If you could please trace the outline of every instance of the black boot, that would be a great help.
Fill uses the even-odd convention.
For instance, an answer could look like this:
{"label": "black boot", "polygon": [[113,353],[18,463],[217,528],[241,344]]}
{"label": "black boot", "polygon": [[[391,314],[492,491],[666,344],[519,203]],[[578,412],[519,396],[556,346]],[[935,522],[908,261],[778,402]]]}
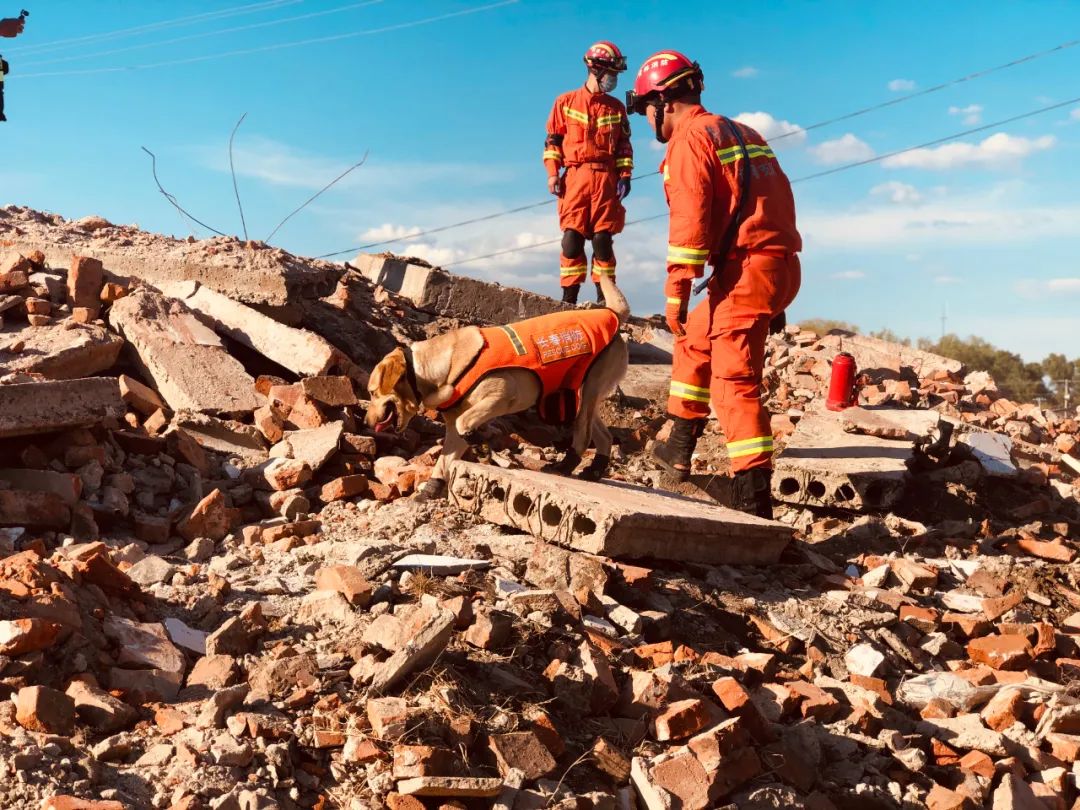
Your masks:
{"label": "black boot", "polygon": [[771,479],[772,471],[764,466],[738,472],[734,475],[732,481],[732,508],[750,514],[770,520],[773,518],[771,490]]}
{"label": "black boot", "polygon": [[580,288],[580,285],[570,285],[562,288],[562,302],[567,304],[576,305],[578,301],[578,296]]}
{"label": "black boot", "polygon": [[689,478],[692,455],[698,438],[703,434],[706,420],[704,418],[690,419],[672,416],[673,424],[669,438],[664,442],[655,442],[652,451],[653,458],[679,482],[684,482]]}
{"label": "black boot", "polygon": [[596,292],[596,301],[598,305],[603,306],[606,304],[606,301],[600,282],[595,282]]}

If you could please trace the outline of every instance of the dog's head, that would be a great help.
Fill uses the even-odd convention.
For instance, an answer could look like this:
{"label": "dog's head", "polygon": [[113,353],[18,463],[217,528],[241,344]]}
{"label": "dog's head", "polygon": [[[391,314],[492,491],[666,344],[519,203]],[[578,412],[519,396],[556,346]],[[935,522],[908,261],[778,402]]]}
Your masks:
{"label": "dog's head", "polygon": [[421,408],[421,403],[417,401],[415,392],[409,383],[406,372],[407,364],[405,353],[398,347],[381,360],[369,376],[368,390],[370,400],[365,419],[367,426],[378,432],[389,430],[402,432]]}

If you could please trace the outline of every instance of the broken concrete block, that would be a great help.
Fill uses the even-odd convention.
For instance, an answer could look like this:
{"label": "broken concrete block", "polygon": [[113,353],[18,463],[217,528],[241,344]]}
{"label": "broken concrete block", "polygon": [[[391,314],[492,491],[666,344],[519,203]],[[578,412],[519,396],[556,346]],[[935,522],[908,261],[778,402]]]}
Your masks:
{"label": "broken concrete block", "polygon": [[845,432],[840,423],[840,415],[834,411],[804,416],[783,451],[775,460],[772,482],[773,497],[784,502],[808,506],[835,507],[854,510],[886,508],[900,499],[909,476],[906,462],[914,456],[913,443]]}
{"label": "broken concrete block", "polygon": [[1012,459],[1013,442],[1009,437],[998,433],[968,429],[958,433],[957,443],[966,447],[983,468],[990,477],[1016,478],[1021,473]]}
{"label": "broken concrete block", "polygon": [[230,355],[219,338],[182,303],[147,289],[141,289],[115,303],[109,313],[110,321],[130,343],[147,376],[172,410],[191,410],[206,413],[242,414],[251,412],[261,404],[254,388],[254,380],[244,369],[241,363]]}
{"label": "broken concrete block", "polygon": [[413,672],[432,663],[445,648],[452,634],[455,616],[449,611],[440,607],[426,605],[417,609],[403,624],[400,636],[401,645],[388,660],[379,665],[372,680],[371,689],[380,692],[389,689]]}
{"label": "broken concrete block", "polygon": [[509,288],[467,277],[448,273],[440,269],[413,264],[398,258],[372,254],[359,254],[352,263],[369,281],[401,296],[421,310],[481,323],[507,323],[566,309],[565,305],[550,298],[515,288]]}
{"label": "broken concrete block", "polygon": [[421,796],[490,798],[498,796],[502,788],[502,780],[497,778],[425,776],[398,781],[397,792],[407,796]]}
{"label": "broken concrete block", "polygon": [[92,426],[106,419],[122,419],[125,409],[116,379],[93,378],[6,385],[0,386],[0,438],[57,431],[70,428]]}
{"label": "broken concrete block", "polygon": [[269,450],[270,458],[289,458],[305,462],[315,473],[325,464],[337,450],[343,433],[343,422],[337,421],[310,429],[285,432],[281,441]]}
{"label": "broken concrete block", "polygon": [[161,285],[165,295],[181,300],[194,311],[208,319],[216,330],[253,349],[281,366],[301,375],[322,375],[346,360],[345,355],[315,333],[285,325],[244,304],[238,302],[194,281],[186,281]]}
{"label": "broken concrete block", "polygon": [[15,490],[11,489],[0,489],[0,525],[60,529],[67,529],[71,523],[72,507],[67,504],[62,496],[49,492]]}
{"label": "broken concrete block", "polygon": [[74,702],[75,711],[80,720],[98,732],[104,734],[111,734],[133,725],[138,719],[138,713],[135,709],[119,700],[103,690],[78,680],[74,680],[65,692]]}
{"label": "broken concrete block", "polygon": [[304,393],[313,400],[319,403],[331,406],[350,406],[358,403],[352,380],[346,376],[314,376],[304,378],[301,383]]}
{"label": "broken concrete block", "polygon": [[520,529],[552,543],[595,554],[617,558],[649,557],[716,564],[765,564],[776,562],[792,536],[792,528],[709,503],[631,485],[618,483],[595,483],[517,469],[505,469],[459,461],[452,466],[449,484],[450,503],[487,521]]}
{"label": "broken concrete block", "polygon": [[69,380],[93,376],[109,369],[114,365],[124,344],[123,339],[99,326],[91,324],[71,328],[65,323],[22,331],[19,337],[23,348],[16,354],[0,353],[0,375],[19,373],[41,374],[52,380]]}
{"label": "broken concrete block", "polygon": [[50,492],[61,497],[68,506],[74,506],[78,501],[83,490],[83,481],[78,475],[47,470],[14,468],[16,469],[0,469],[0,482],[6,482],[11,489],[40,492]]}

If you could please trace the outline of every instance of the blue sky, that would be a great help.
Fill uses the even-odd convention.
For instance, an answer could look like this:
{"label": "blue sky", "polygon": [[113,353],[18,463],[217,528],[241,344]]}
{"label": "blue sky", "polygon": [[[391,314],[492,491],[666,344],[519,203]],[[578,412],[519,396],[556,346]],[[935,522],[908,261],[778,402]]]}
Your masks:
{"label": "blue sky", "polygon": [[[189,227],[156,191],[143,145],[157,153],[161,180],[198,218],[227,233],[241,231],[228,171],[226,141],[241,112],[249,114],[236,139],[235,158],[250,236],[260,238],[316,190],[366,153],[368,163],[287,223],[272,241],[299,254],[314,255],[546,199],[540,156],[546,117],[555,96],[583,81],[582,51],[597,38],[613,39],[634,67],[659,48],[681,49],[703,64],[707,107],[757,125],[767,135],[823,120],[1060,44],[1080,34],[1080,5],[1066,2],[952,3],[762,2],[732,5],[709,2],[406,1],[292,0],[122,3],[61,1],[35,5],[23,36],[0,43],[12,70],[7,83],[8,123],[0,125],[0,203],[26,204],[74,218],[93,213],[155,231],[186,235]],[[1033,361],[1054,350],[1077,356],[1077,313],[1080,297],[1080,110],[1079,104],[959,139],[953,143],[795,185],[799,224],[805,240],[803,289],[790,317],[830,317],[913,336],[938,336],[944,309],[949,332],[980,335]],[[782,165],[793,179],[1080,96],[1080,47],[1076,47],[865,116],[775,142]],[[553,205],[391,246],[443,264],[559,237]],[[616,241],[621,283],[641,315],[660,310],[667,224],[663,219],[628,228]],[[457,271],[552,293],[557,283],[557,248],[549,246],[456,266]],[[630,220],[664,213],[658,177],[639,180],[627,202]],[[634,119],[637,172],[653,171],[662,156],[641,119]],[[0,16],[17,15],[19,3],[7,2]]]}

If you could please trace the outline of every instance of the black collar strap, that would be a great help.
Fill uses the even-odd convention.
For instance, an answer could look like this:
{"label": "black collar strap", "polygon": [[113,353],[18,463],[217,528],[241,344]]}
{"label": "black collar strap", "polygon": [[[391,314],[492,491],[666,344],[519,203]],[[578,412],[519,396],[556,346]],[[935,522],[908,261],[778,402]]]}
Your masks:
{"label": "black collar strap", "polygon": [[419,387],[415,371],[413,353],[411,347],[407,346],[402,347],[406,362],[405,371],[407,381],[419,406],[424,407],[423,399]]}

